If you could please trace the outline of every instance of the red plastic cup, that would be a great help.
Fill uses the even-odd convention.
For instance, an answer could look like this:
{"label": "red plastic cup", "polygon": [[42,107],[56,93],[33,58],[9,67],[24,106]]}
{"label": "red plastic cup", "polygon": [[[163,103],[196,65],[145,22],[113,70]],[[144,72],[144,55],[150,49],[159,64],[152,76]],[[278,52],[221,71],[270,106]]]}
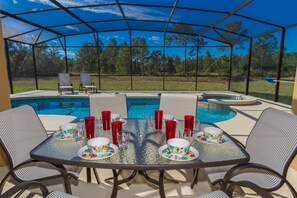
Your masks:
{"label": "red plastic cup", "polygon": [[185,115],[184,118],[184,126],[185,130],[188,129],[190,129],[193,133],[194,125],[194,116],[192,115]]}
{"label": "red plastic cup", "polygon": [[89,116],[84,118],[85,122],[86,136],[87,140],[88,139],[94,138],[95,122],[95,117],[93,116]]}
{"label": "red plastic cup", "polygon": [[172,120],[166,120],[166,143],[169,139],[174,138],[175,138],[176,126],[176,121]]}
{"label": "red plastic cup", "polygon": [[155,129],[160,130],[162,129],[163,113],[163,111],[161,110],[155,110],[154,114],[155,124]]}
{"label": "red plastic cup", "polygon": [[116,134],[121,133],[122,133],[122,122],[120,121],[116,121],[111,123],[112,129],[112,134],[113,144],[118,145],[117,137],[118,135]]}
{"label": "red plastic cup", "polygon": [[102,118],[103,130],[110,130],[111,114],[111,112],[106,110],[107,111],[102,111]]}

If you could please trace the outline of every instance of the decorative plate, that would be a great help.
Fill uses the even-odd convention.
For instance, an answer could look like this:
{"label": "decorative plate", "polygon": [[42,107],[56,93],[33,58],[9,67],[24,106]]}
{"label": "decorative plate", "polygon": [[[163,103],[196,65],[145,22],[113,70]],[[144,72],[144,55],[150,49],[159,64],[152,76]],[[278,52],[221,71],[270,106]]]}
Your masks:
{"label": "decorative plate", "polygon": [[190,148],[188,152],[188,153],[183,156],[171,153],[168,148],[167,144],[165,144],[158,149],[158,153],[163,157],[170,160],[177,161],[190,161],[196,159],[199,155],[199,153],[195,148],[191,147]]}
{"label": "decorative plate", "polygon": [[58,140],[74,140],[75,138],[67,136],[64,136],[64,134],[62,134],[58,131],[59,132],[55,132],[52,136],[54,136],[52,137]]}
{"label": "decorative plate", "polygon": [[121,118],[120,120],[124,126],[125,125],[127,124],[127,120]]}
{"label": "decorative plate", "polygon": [[199,132],[194,134],[195,139],[201,142],[208,144],[222,144],[228,141],[229,139],[223,134],[221,139],[218,141],[211,140],[206,138],[205,137],[203,133],[204,132]]}
{"label": "decorative plate", "polygon": [[109,151],[98,155],[91,153],[87,146],[87,145],[81,148],[77,151],[77,155],[81,158],[87,160],[97,160],[104,159],[108,158],[112,156],[118,152],[118,147],[116,145],[112,144],[110,144]]}

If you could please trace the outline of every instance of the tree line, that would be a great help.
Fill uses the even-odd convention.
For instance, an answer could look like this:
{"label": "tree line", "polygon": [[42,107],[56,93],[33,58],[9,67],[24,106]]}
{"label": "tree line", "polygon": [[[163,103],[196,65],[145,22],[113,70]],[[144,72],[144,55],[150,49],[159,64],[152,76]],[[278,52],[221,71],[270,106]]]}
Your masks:
{"label": "tree line", "polygon": [[[165,47],[165,55],[163,52],[163,46],[156,48],[150,48],[145,38],[141,37],[135,37],[131,39],[131,48],[127,42],[118,43],[115,39],[110,39],[106,47],[101,41],[84,43],[73,57],[68,57],[67,61],[70,72],[78,73],[83,72],[98,73],[99,66],[101,75],[143,75],[196,75],[196,71],[200,75],[229,75],[230,55],[219,56],[198,46],[207,45],[206,41],[198,37],[182,34],[177,34],[166,37],[166,46],[175,43],[181,48],[169,47]],[[258,37],[253,45],[252,58],[251,76],[256,77],[275,77],[277,69],[279,56],[279,46],[277,38],[272,34],[265,34]],[[60,72],[64,72],[66,62],[62,47],[57,47],[46,44],[35,46],[35,57],[38,76],[55,76]],[[15,42],[9,42],[9,52],[11,71],[13,77],[24,76],[34,76],[33,56],[32,47],[27,45]],[[236,50],[248,52],[248,48],[239,43],[240,39],[226,32],[222,36],[230,41],[229,42],[235,44],[232,65],[232,76],[239,79],[246,78],[248,62],[248,53],[240,53]],[[295,72],[295,66],[297,59],[297,53],[284,53],[283,62],[282,76],[294,76]],[[235,32],[246,34],[247,30],[242,30],[240,23],[233,22],[228,28]],[[216,48],[217,51],[224,50],[227,48]],[[176,28],[181,29],[184,27],[177,27]],[[202,54],[202,50],[207,51]],[[197,51],[199,56],[197,61]],[[188,32],[192,30],[184,30]]]}

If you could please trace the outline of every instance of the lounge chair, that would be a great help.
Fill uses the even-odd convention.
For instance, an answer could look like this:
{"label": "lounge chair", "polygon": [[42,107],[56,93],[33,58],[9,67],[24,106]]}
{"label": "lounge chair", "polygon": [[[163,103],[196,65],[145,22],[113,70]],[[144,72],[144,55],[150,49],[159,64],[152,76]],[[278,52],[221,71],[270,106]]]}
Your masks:
{"label": "lounge chair", "polygon": [[74,91],[73,86],[71,82],[70,74],[68,73],[59,73],[58,76],[59,81],[58,86],[58,91],[61,95],[63,90],[70,90],[74,95]]}
{"label": "lounge chair", "polygon": [[[71,189],[69,179],[71,177],[78,179],[81,169],[80,167],[70,166],[58,166],[48,163],[31,159],[30,154],[31,150],[41,143],[47,138],[47,134],[39,118],[32,107],[26,105],[1,112],[0,113],[0,143],[9,161],[9,167],[15,180],[20,182],[27,181],[40,181],[63,177],[66,192],[71,194]],[[1,182],[0,189],[5,183],[5,177]]]}
{"label": "lounge chair", "polygon": [[85,90],[85,92],[86,94],[89,89],[94,92],[97,93],[97,86],[92,82],[91,81],[91,77],[89,73],[80,73],[80,83],[79,90],[81,91]]}
{"label": "lounge chair", "polygon": [[183,120],[184,120],[184,115],[194,115],[196,119],[197,103],[197,96],[192,94],[161,94],[160,105],[159,109],[163,110],[165,114],[169,114],[173,115],[176,119]]}
{"label": "lounge chair", "polygon": [[297,151],[297,116],[278,110],[269,107],[268,109],[264,110],[248,137],[246,145],[246,149],[250,155],[250,161],[246,164],[234,166],[227,166],[212,168],[207,168],[205,169],[208,174],[211,183],[214,185],[218,183],[222,185],[222,189],[225,190],[228,185],[235,185],[238,183],[245,183],[247,187],[253,186],[259,189],[264,189],[269,192],[279,189],[284,184],[286,184],[295,198],[297,197],[296,191],[286,179],[286,176],[289,166],[296,155]]}
{"label": "lounge chair", "polygon": [[123,118],[128,118],[127,108],[126,95],[124,94],[117,94],[113,95],[105,94],[94,94],[96,95],[91,95],[89,96],[90,108],[90,115],[97,117],[100,116],[101,118],[101,111],[105,110],[109,110],[113,113],[118,113]]}

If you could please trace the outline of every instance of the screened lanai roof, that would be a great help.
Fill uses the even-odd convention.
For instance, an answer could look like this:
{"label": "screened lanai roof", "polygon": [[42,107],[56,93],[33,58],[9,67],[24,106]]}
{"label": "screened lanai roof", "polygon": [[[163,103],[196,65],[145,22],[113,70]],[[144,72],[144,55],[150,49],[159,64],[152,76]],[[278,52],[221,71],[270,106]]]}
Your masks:
{"label": "screened lanai roof", "polygon": [[[269,32],[274,32],[297,25],[297,1],[293,0],[214,0],[101,0],[0,0],[0,15],[2,22],[4,37],[11,40],[20,41],[31,44],[36,44],[60,37],[90,33],[95,33],[126,30],[131,31],[135,30],[140,31],[152,31],[168,33],[179,33],[199,36],[229,44],[235,42],[228,39],[235,34],[238,42]],[[242,24],[240,29],[235,29],[230,26],[233,22]]]}

